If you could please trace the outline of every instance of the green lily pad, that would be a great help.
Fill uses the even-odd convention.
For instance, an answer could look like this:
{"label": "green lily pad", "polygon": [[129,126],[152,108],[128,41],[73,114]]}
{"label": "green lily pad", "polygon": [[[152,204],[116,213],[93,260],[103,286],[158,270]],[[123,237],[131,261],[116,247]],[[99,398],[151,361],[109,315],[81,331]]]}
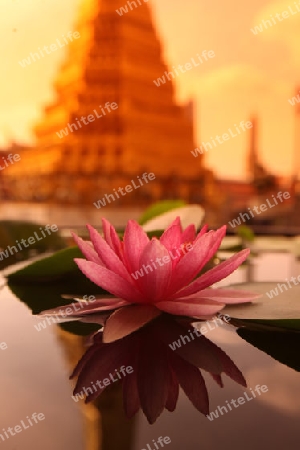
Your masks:
{"label": "green lily pad", "polygon": [[199,229],[203,220],[205,215],[205,211],[201,206],[194,204],[190,204],[179,208],[173,209],[154,218],[150,220],[143,225],[143,229],[147,232],[159,229],[165,229],[177,218],[175,217],[180,217],[183,229],[184,229],[193,223],[197,230]]}
{"label": "green lily pad", "polygon": [[150,206],[142,215],[139,220],[139,225],[143,225],[150,220],[162,214],[172,210],[175,209],[179,208],[185,205],[185,202],[182,200],[166,200],[164,201],[158,202]]}
{"label": "green lily pad", "polygon": [[[33,253],[37,254],[61,249],[65,248],[67,245],[64,239],[59,234],[59,232],[51,232],[51,234],[46,233],[44,238],[40,230],[45,230],[43,225],[25,221],[4,220],[0,222],[0,269],[3,269],[20,261],[26,260],[32,257]],[[29,245],[28,239],[33,237],[34,243]],[[7,251],[9,246],[12,251]],[[22,243],[22,239],[25,243],[25,247]]]}
{"label": "green lily pad", "polygon": [[[252,291],[261,295],[261,297],[251,303],[236,305],[228,305],[221,311],[233,318],[242,321],[251,321],[252,324],[256,323],[259,325],[279,326],[286,328],[298,327],[300,319],[300,286],[295,286],[281,293],[278,289],[278,283],[244,283],[229,287],[242,290]],[[273,292],[273,298],[269,298],[272,294]],[[275,295],[276,291],[279,295]]]}
{"label": "green lily pad", "polygon": [[77,246],[75,246],[57,252],[50,256],[41,259],[32,263],[21,269],[14,272],[7,276],[9,281],[15,283],[30,283],[43,282],[52,280],[56,280],[69,273],[81,273],[77,267],[76,263],[74,262],[74,258],[81,258],[83,257],[82,253]]}

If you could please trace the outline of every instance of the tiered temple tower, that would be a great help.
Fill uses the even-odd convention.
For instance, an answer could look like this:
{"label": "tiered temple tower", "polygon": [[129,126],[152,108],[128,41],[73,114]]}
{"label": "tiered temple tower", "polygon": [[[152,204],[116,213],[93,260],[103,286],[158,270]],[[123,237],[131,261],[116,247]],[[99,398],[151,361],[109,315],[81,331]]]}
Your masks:
{"label": "tiered temple tower", "polygon": [[[190,105],[181,106],[176,103],[172,75],[158,88],[153,81],[169,71],[162,54],[162,48],[153,24],[153,20],[149,4],[139,1],[127,3],[128,12],[120,16],[116,10],[124,5],[124,0],[84,0],[74,30],[80,33],[80,38],[73,40],[67,47],[68,53],[55,82],[56,98],[45,110],[44,116],[35,129],[37,140],[36,148],[26,152],[22,158],[22,163],[12,168],[10,175],[15,177],[19,191],[25,193],[22,185],[30,180],[33,199],[63,203],[87,203],[94,202],[113,189],[127,184],[138,175],[153,172],[156,177],[154,181],[121,199],[123,204],[177,197],[206,204],[206,192],[212,190],[213,178],[211,172],[204,170],[201,156],[196,159],[191,155],[191,150],[196,149]],[[96,114],[104,116],[85,125],[79,118]],[[118,104],[118,108],[102,114],[106,102]],[[63,129],[67,130],[64,136],[58,137]]]}
{"label": "tiered temple tower", "polygon": [[259,165],[258,158],[257,137],[257,119],[254,115],[250,120],[252,124],[252,128],[250,130],[249,148],[248,161],[248,175],[250,180],[253,181],[256,175],[257,167]]}
{"label": "tiered temple tower", "polygon": [[260,156],[258,150],[258,120],[256,116],[253,116],[250,120],[252,123],[252,127],[250,130],[250,134],[248,164],[248,172],[250,180],[256,190],[257,194],[261,194],[263,195],[272,192],[277,186],[277,180],[275,176],[268,171],[260,161]]}
{"label": "tiered temple tower", "polygon": [[[300,185],[300,103],[298,103],[294,106],[295,110],[295,138],[294,157],[294,178]],[[299,99],[300,95],[300,86],[298,86],[295,93],[296,98]]]}

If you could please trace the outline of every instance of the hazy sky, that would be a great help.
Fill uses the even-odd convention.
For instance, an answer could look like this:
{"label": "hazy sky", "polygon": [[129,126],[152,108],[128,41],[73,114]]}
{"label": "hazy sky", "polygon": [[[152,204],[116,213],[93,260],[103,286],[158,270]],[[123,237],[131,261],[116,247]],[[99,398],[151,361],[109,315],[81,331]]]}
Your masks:
{"label": "hazy sky", "polygon": [[[267,0],[201,0],[148,0],[153,7],[159,33],[165,45],[165,55],[170,66],[186,63],[204,50],[214,50],[216,57],[176,78],[179,100],[185,100],[192,96],[197,101],[197,142],[208,141],[217,135],[221,135],[255,113],[259,116],[259,144],[262,161],[274,172],[281,175],[288,175],[294,167],[294,125],[295,107],[288,102],[300,81],[300,2],[292,0],[277,1]],[[58,69],[65,56],[65,48],[56,51],[23,69],[18,62],[39,48],[50,44],[72,29],[80,0],[0,0],[0,38],[2,44],[0,48],[1,72],[0,95],[0,145],[14,139],[32,143],[31,127],[41,115],[42,107],[50,101],[53,95],[52,84]],[[248,149],[248,134],[242,133],[206,153],[206,164],[223,178],[244,178],[246,173],[245,159]],[[255,35],[251,32],[251,28],[270,18],[289,10],[289,18],[276,19],[276,23]],[[193,157],[190,152],[187,157]]]}

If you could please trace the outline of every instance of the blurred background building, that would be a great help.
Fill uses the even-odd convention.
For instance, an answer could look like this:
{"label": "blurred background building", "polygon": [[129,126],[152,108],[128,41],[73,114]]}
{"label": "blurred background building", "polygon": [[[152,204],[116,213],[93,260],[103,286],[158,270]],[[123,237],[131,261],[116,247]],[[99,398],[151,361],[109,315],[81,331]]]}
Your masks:
{"label": "blurred background building", "polygon": [[[249,141],[248,160],[246,160],[248,176],[248,181],[240,181],[220,180],[218,183],[224,194],[226,199],[227,213],[226,221],[237,217],[241,214],[248,214],[250,219],[246,221],[246,225],[250,225],[257,233],[261,233],[265,232],[277,234],[297,234],[300,230],[300,188],[299,155],[300,149],[299,145],[300,141],[300,108],[297,107],[295,117],[295,162],[294,171],[290,177],[280,177],[273,174],[261,163],[259,145],[259,122],[257,117],[253,116],[251,119],[253,126],[250,130]],[[276,197],[280,191],[289,193],[290,197],[282,203],[278,202],[275,209],[269,208],[265,211],[253,217],[249,213],[249,208],[265,204],[268,199],[271,205],[275,203],[272,196]]]}
{"label": "blurred background building", "polygon": [[[158,88],[153,81],[170,70],[163,59],[162,47],[156,32],[150,6],[145,3],[121,17],[115,11],[123,5],[123,0],[84,1],[75,29],[80,33],[81,38],[70,43],[67,57],[55,81],[56,98],[45,110],[42,118],[35,128],[36,144],[33,148],[23,148],[13,145],[7,152],[19,151],[21,162],[8,168],[2,176],[2,198],[16,201],[37,202],[48,202],[56,204],[91,204],[119,187],[124,187],[145,172],[155,174],[155,180],[125,196],[117,199],[114,205],[145,205],[161,199],[183,199],[189,202],[201,203],[208,208],[218,206],[217,185],[212,172],[204,167],[203,157],[193,158],[190,152],[196,148],[194,132],[194,106],[192,101],[182,106],[175,102],[174,82],[172,78]],[[94,122],[84,124],[79,120],[92,114],[95,118]],[[108,112],[104,105],[116,103],[119,107]]]}
{"label": "blurred background building", "polygon": [[[115,10],[124,6],[124,0],[84,0],[78,12],[78,19],[74,27],[80,34],[80,39],[74,39],[67,47],[67,53],[54,82],[55,98],[46,107],[35,128],[36,143],[31,147],[15,143],[1,150],[3,157],[18,153],[22,157],[19,163],[9,165],[0,171],[0,196],[3,202],[28,203],[32,204],[84,206],[94,208],[92,204],[120,187],[124,187],[146,172],[155,174],[155,180],[125,196],[121,196],[105,207],[144,207],[153,202],[164,199],[182,199],[191,203],[200,203],[207,210],[210,223],[217,224],[226,222],[253,205],[264,203],[265,199],[283,189],[290,192],[292,198],[274,210],[270,210],[251,221],[257,226],[300,226],[299,204],[300,192],[299,170],[300,156],[300,103],[295,105],[295,162],[294,169],[289,178],[278,177],[269,171],[268,164],[261,162],[261,150],[258,145],[260,125],[256,116],[250,119],[254,126],[248,132],[248,156],[246,161],[248,180],[217,179],[212,171],[205,166],[203,153],[195,158],[190,154],[197,146],[195,134],[195,117],[197,113],[193,100],[181,105],[175,98],[175,79],[163,56],[163,46],[158,36],[150,4],[143,2],[131,2],[121,17]],[[167,81],[158,87],[153,81],[164,75]],[[105,106],[114,103],[119,107],[108,110]],[[86,118],[92,114],[96,120],[88,123]]]}

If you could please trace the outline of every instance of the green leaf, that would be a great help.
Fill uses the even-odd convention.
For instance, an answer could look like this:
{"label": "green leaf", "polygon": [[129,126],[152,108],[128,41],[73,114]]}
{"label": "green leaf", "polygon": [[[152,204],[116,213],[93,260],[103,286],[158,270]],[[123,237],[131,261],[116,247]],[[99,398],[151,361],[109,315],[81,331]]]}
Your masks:
{"label": "green leaf", "polygon": [[255,238],[255,235],[251,228],[245,225],[240,225],[236,230],[236,234],[244,240],[248,242],[253,242]]}
{"label": "green leaf", "polygon": [[86,295],[99,295],[112,296],[109,294],[100,287],[94,284],[77,269],[75,272],[71,272],[62,276],[54,282],[52,280],[44,281],[39,280],[39,282],[28,284],[25,279],[25,283],[20,282],[20,279],[16,284],[13,279],[8,281],[8,286],[14,294],[32,310],[33,314],[37,314],[46,309],[50,309],[69,304],[70,300],[62,298],[62,295],[70,295],[74,298]]}
{"label": "green leaf", "polygon": [[143,225],[151,219],[152,219],[164,213],[183,206],[186,204],[183,200],[166,200],[164,201],[158,202],[152,205],[147,209],[146,210],[140,218],[139,221],[139,225]]}
{"label": "green leaf", "polygon": [[244,248],[242,244],[239,244],[235,245],[227,247],[222,247],[221,252],[227,252],[234,253],[242,251]]}
{"label": "green leaf", "polygon": [[300,359],[299,355],[300,341],[300,333],[273,331],[261,331],[244,328],[241,328],[237,330],[238,335],[252,345],[266,353],[278,361],[297,371],[300,371]]}
{"label": "green leaf", "polygon": [[149,238],[150,239],[154,237],[159,238],[161,237],[165,230],[161,229],[162,230],[156,230],[150,231],[146,233]]}
{"label": "green leaf", "polygon": [[244,327],[250,329],[261,331],[289,331],[297,333],[300,333],[300,319],[292,319],[288,320],[284,319],[278,320],[270,320],[258,319],[254,320],[242,319],[232,319],[235,326],[240,327]]}
{"label": "green leaf", "polygon": [[[52,232],[49,236],[47,232],[45,237],[39,240],[35,237],[35,233],[40,237],[42,236],[40,228],[44,229],[43,225],[25,221],[2,220],[4,221],[0,221],[0,245],[1,251],[6,251],[8,246],[16,246],[17,252],[14,249],[11,254],[7,257],[2,256],[2,260],[0,262],[0,269],[3,269],[20,261],[29,259],[33,253],[41,253],[61,249],[66,247],[66,242],[59,234],[59,232]],[[29,238],[34,238],[35,242],[32,244],[26,246],[22,245],[21,240],[28,241]],[[22,250],[17,244],[17,240],[21,246]]]}
{"label": "green leaf", "polygon": [[82,253],[77,246],[75,246],[57,252],[52,255],[34,262],[19,270],[7,276],[9,281],[15,283],[24,283],[43,282],[60,278],[64,275],[72,272],[81,273],[74,262],[74,258],[81,258],[83,257]]}
{"label": "green leaf", "polygon": [[[239,319],[243,321],[250,320],[253,325],[256,321],[259,326],[263,325],[260,321],[264,320],[264,325],[274,326],[273,327],[280,325],[281,327],[290,329],[294,326],[298,326],[298,320],[300,320],[300,285],[285,290],[281,293],[278,288],[278,284],[274,283],[244,283],[234,286],[229,287],[241,290],[253,291],[262,295],[263,296],[252,303],[236,305],[228,305],[221,311],[235,319]],[[279,294],[269,298],[267,293],[275,292],[276,288]]]}
{"label": "green leaf", "polygon": [[184,229],[193,223],[198,230],[204,218],[205,213],[203,208],[199,205],[191,204],[177,208],[162,214],[150,220],[143,225],[143,229],[147,232],[160,229],[165,229],[179,216],[181,220],[182,226]]}

